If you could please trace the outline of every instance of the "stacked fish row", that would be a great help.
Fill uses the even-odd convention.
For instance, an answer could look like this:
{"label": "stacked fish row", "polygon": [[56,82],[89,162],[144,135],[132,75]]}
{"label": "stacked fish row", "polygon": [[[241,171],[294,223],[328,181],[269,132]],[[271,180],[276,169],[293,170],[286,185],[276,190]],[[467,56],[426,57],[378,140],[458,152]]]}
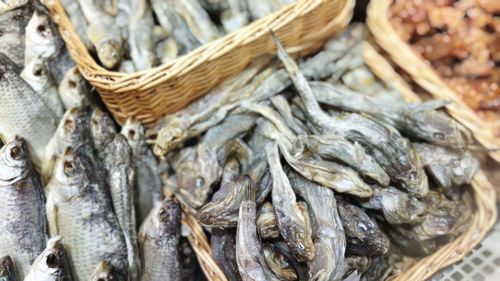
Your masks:
{"label": "stacked fish row", "polygon": [[67,0],[61,1],[74,27],[87,49],[98,57],[101,64],[108,69],[118,69],[122,72],[131,72],[149,69],[160,64],[166,63],[198,47],[244,26],[251,21],[262,17],[294,1],[290,0],[255,1],[243,0],[135,0],[108,0],[104,1],[82,0],[77,1]]}
{"label": "stacked fish row", "polygon": [[144,129],[140,123],[131,120],[118,132],[115,124],[106,112],[102,111],[88,84],[79,73],[70,59],[60,37],[45,10],[37,1],[11,0],[0,3],[0,133],[4,144],[0,151],[0,203],[4,208],[0,213],[0,280],[154,280],[171,278],[175,280],[196,280],[197,262],[186,239],[181,239],[180,232],[181,211],[178,201],[172,197],[164,199],[157,160],[146,143]]}
{"label": "stacked fish row", "polygon": [[257,60],[239,75],[177,113],[168,116],[160,122],[155,149],[157,154],[165,155],[169,165],[166,187],[195,215],[210,235],[213,257],[229,280],[340,280],[362,274],[364,280],[381,280],[406,268],[416,257],[432,253],[466,229],[470,218],[470,182],[478,167],[478,163],[468,150],[470,139],[468,132],[440,109],[446,102],[432,100],[419,104],[405,103],[401,93],[378,81],[363,62],[363,25],[352,25],[343,35],[327,42],[323,50],[298,64],[287,54],[276,38],[279,61]]}

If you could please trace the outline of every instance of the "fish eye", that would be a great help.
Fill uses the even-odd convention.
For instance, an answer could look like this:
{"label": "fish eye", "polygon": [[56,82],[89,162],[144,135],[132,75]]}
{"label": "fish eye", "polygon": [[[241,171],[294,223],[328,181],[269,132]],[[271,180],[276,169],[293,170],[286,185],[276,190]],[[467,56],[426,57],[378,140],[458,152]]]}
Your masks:
{"label": "fish eye", "polygon": [[105,279],[104,278],[101,278],[97,279],[97,281],[105,281]]}
{"label": "fish eye", "polygon": [[46,26],[42,24],[38,26],[37,29],[38,32],[43,33],[46,31]]}
{"label": "fish eye", "polygon": [[300,250],[304,250],[305,248],[303,244],[302,243],[298,243],[297,246]]}
{"label": "fish eye", "polygon": [[360,222],[357,225],[358,230],[359,230],[363,232],[367,232],[368,230],[368,228],[364,223]]}
{"label": "fish eye", "polygon": [[70,161],[65,161],[64,164],[64,173],[68,176],[72,175],[74,171],[74,168],[73,163],[69,162]]}
{"label": "fish eye", "polygon": [[433,135],[436,139],[441,140],[443,140],[445,137],[446,136],[442,133],[434,133]]}
{"label": "fish eye", "polygon": [[417,178],[417,173],[416,171],[412,171],[411,173],[410,171],[409,177],[410,181],[414,181],[417,180],[418,176]]}
{"label": "fish eye", "polygon": [[203,186],[205,182],[206,181],[202,178],[204,177],[198,176],[196,179],[196,183],[195,183],[198,188]]}
{"label": "fish eye", "polygon": [[21,151],[20,151],[19,147],[15,146],[11,149],[10,154],[11,158],[15,159],[16,161],[19,158],[20,154]]}
{"label": "fish eye", "polygon": [[59,265],[59,261],[57,256],[54,254],[49,254],[46,259],[46,263],[49,268],[55,268]]}

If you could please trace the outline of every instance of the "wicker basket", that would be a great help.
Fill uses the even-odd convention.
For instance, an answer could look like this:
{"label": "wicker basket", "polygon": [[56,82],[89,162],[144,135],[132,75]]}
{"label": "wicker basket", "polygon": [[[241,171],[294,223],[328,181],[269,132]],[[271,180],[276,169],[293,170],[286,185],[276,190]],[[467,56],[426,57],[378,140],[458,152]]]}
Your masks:
{"label": "wicker basket", "polygon": [[[500,148],[500,139],[493,134],[493,124],[485,121],[478,117],[474,111],[464,102],[459,97],[421,57],[411,49],[409,45],[401,39],[390,24],[387,13],[393,0],[372,0],[368,8],[367,17],[367,24],[373,36],[376,43],[387,52],[391,59],[411,76],[414,81],[436,98],[448,100],[454,102],[446,107],[449,113],[456,119],[472,131],[478,142],[488,148]],[[500,161],[500,152],[489,153],[495,160]]]}
{"label": "wicker basket", "polygon": [[[475,177],[472,184],[476,207],[470,228],[455,240],[439,249],[437,252],[420,260],[403,274],[394,277],[393,280],[410,281],[418,281],[427,279],[444,267],[448,266],[460,260],[480,242],[496,221],[496,195],[494,189],[482,171],[479,171]],[[209,280],[227,280],[220,268],[212,258],[210,245],[202,227],[193,215],[186,211],[185,214],[184,223],[191,229],[189,238],[196,253],[199,261],[206,275]],[[399,76],[385,59],[377,53],[373,47],[367,43],[364,47],[364,53],[365,61],[371,69],[379,78],[397,89],[404,94],[406,100],[414,102],[420,101],[420,99],[410,88],[403,79]]]}
{"label": "wicker basket", "polygon": [[121,125],[128,117],[134,117],[149,126],[153,125],[159,118],[183,108],[193,100],[212,89],[223,80],[239,72],[258,56],[276,51],[269,30],[275,31],[291,53],[307,54],[319,49],[326,40],[342,29],[349,23],[354,5],[354,0],[300,0],[241,29],[209,43],[169,63],[147,70],[129,74],[109,71],[98,65],[84,46],[70,22],[59,0],[43,0],[58,27],[71,55],[84,77],[97,89],[108,108]]}

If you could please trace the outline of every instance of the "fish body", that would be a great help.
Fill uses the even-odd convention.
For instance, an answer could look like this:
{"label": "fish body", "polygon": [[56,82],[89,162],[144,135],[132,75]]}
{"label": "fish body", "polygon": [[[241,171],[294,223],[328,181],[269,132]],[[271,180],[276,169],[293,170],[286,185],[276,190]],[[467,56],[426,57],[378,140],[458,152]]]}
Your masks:
{"label": "fish body", "polygon": [[115,24],[114,17],[101,10],[93,0],[79,0],[80,7],[88,23],[87,29],[87,36],[95,47],[99,59],[103,66],[109,69],[114,68],[121,61],[123,54],[123,42],[119,28]]}
{"label": "fish body", "polygon": [[346,245],[346,237],[341,219],[337,207],[337,203],[334,194],[332,190],[312,182],[308,181],[296,173],[289,173],[291,182],[294,190],[306,200],[310,209],[311,216],[315,218],[315,222],[316,228],[313,232],[313,236],[316,252],[314,259],[309,262],[309,280],[339,280],[344,273]]}
{"label": "fish body", "polygon": [[254,200],[255,196],[255,190],[248,190],[244,200],[240,206],[237,230],[236,247],[236,255],[239,273],[243,281],[258,281],[271,280],[269,281],[279,280],[270,269],[267,264],[267,263],[260,240],[257,235],[256,222],[256,204]]}
{"label": "fish body", "polygon": [[107,261],[113,265],[120,274],[120,280],[125,280],[127,276],[127,247],[118,221],[114,213],[108,197],[89,158],[82,153],[68,146],[56,163],[53,175],[46,187],[47,193],[47,217],[51,236],[58,235],[63,236],[70,263],[71,271],[75,280],[88,280],[101,260]]}
{"label": "fish body", "polygon": [[33,168],[30,162],[26,145],[22,139],[18,138],[4,145],[0,151],[0,202],[4,208],[0,214],[0,231],[2,238],[0,241],[0,256],[10,256],[13,260],[18,279],[22,280],[29,270],[32,263],[45,247],[47,231],[43,190],[39,177]]}
{"label": "fish body", "polygon": [[[0,42],[0,49],[4,55],[14,62],[17,66],[22,67],[24,63],[25,47],[25,29],[33,14],[34,6],[32,2],[27,0],[15,1],[2,1],[0,4],[0,30],[2,34]],[[1,64],[6,63],[2,61]]]}
{"label": "fish body", "polygon": [[62,102],[59,97],[57,88],[51,74],[47,61],[39,57],[37,57],[26,63],[24,68],[20,75],[42,99],[43,101],[52,112],[57,122],[59,122],[64,113],[64,107]]}
{"label": "fish body", "polygon": [[154,25],[153,13],[148,1],[144,0],[138,1],[130,1],[129,30],[129,34],[128,41],[130,49],[130,54],[136,70],[144,70],[152,68],[156,63],[157,58],[156,57],[154,41],[152,34]]}
{"label": "fish body", "polygon": [[277,143],[269,145],[266,150],[268,162],[273,179],[272,201],[281,235],[290,248],[291,251],[299,261],[309,261],[313,259],[315,254],[315,247],[312,240],[312,232],[307,206],[304,207],[299,205],[290,183],[282,168]]}
{"label": "fish body", "polygon": [[122,128],[121,133],[123,135],[127,138],[129,144],[132,149],[133,161],[135,168],[136,181],[135,186],[135,201],[137,216],[137,223],[139,224],[144,221],[151,209],[157,204],[161,202],[163,198],[162,185],[160,178],[158,164],[156,159],[152,151],[146,143],[145,134],[145,130],[143,126],[139,121],[128,120],[127,121]]}
{"label": "fish body", "polygon": [[435,145],[422,143],[414,143],[413,145],[423,164],[428,173],[437,181],[440,186],[447,188],[454,186],[458,186],[471,183],[472,179],[477,171],[479,166],[479,162],[470,152],[464,151],[457,151]]}
{"label": "fish body", "polygon": [[57,236],[50,239],[47,243],[45,250],[38,256],[24,280],[27,281],[71,281],[73,280],[70,272],[68,260],[62,243],[61,242],[62,237]]}
{"label": "fish body", "polygon": [[127,252],[130,278],[137,281],[140,277],[140,261],[137,243],[135,204],[134,196],[135,190],[135,173],[131,149],[125,137],[118,133],[111,142],[107,146],[104,152],[104,167],[107,173],[107,184],[109,188],[114,211],[123,234],[127,248]]}
{"label": "fish body", "polygon": [[0,90],[3,94],[0,97],[0,126],[1,138],[6,142],[14,139],[16,135],[24,138],[27,144],[33,164],[38,168],[41,168],[42,159],[45,152],[45,149],[55,131],[57,125],[55,117],[49,107],[44,103],[42,98],[34,92],[31,88],[19,75],[19,70],[15,64],[8,58],[4,55],[0,53]]}
{"label": "fish body", "polygon": [[87,34],[87,21],[84,14],[81,9],[79,1],[67,0],[60,0],[65,10],[68,15],[71,22],[78,36],[82,41],[85,47],[90,51],[94,51],[95,49],[92,43]]}
{"label": "fish body", "polygon": [[16,281],[16,276],[13,262],[10,256],[5,256],[0,258],[0,280],[9,281]]}
{"label": "fish body", "polygon": [[148,218],[142,226],[139,236],[139,242],[141,251],[142,263],[142,274],[141,281],[154,280],[181,280],[181,276],[182,270],[179,252],[181,229],[181,208],[177,199],[173,198],[167,198],[153,210]]}
{"label": "fish body", "polygon": [[224,229],[214,228],[211,235],[210,242],[212,251],[212,255],[219,266],[220,266],[226,277],[230,281],[236,281],[241,280],[238,270],[236,259],[236,234],[234,229]]}

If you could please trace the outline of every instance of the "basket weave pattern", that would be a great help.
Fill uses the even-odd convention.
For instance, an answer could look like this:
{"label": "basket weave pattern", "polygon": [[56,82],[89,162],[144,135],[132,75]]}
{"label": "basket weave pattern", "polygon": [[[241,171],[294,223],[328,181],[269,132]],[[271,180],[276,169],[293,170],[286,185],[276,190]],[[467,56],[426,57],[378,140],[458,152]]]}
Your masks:
{"label": "basket weave pattern", "polygon": [[325,41],[348,24],[354,5],[354,0],[300,0],[219,39],[208,43],[169,63],[147,70],[129,74],[109,71],[98,65],[83,44],[74,29],[59,0],[43,0],[58,27],[71,55],[84,77],[94,86],[117,121],[121,124],[129,117],[134,117],[149,126],[154,124],[159,118],[183,108],[193,100],[207,92],[224,80],[240,72],[254,59],[261,55],[276,52],[269,30],[273,30],[288,48],[291,53],[307,54],[319,49]]}
{"label": "basket weave pattern", "polygon": [[[493,131],[493,125],[479,118],[473,110],[458,97],[458,96],[422,58],[413,51],[409,45],[400,38],[391,25],[388,18],[388,10],[393,2],[390,0],[372,0],[369,6],[368,11],[367,24],[377,44],[384,49],[395,63],[404,70],[409,73],[414,81],[436,98],[448,100],[453,103],[446,107],[449,113],[457,120],[472,131],[475,137],[480,143],[489,148],[496,148],[500,147],[500,138],[494,136]],[[489,153],[495,160],[500,161],[500,152]]]}

